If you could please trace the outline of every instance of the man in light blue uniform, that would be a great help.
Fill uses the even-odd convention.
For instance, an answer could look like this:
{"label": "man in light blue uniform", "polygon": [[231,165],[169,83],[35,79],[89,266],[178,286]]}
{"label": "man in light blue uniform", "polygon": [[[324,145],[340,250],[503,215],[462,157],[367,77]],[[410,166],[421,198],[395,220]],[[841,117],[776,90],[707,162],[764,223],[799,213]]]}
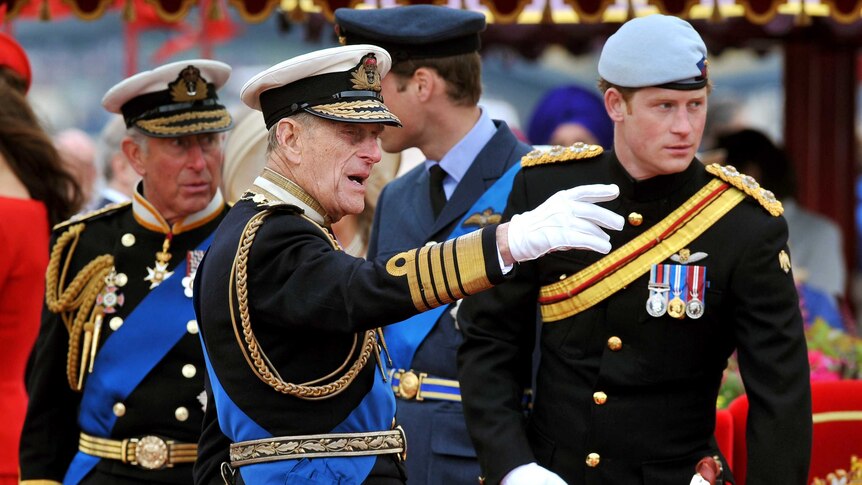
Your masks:
{"label": "man in light blue uniform", "polygon": [[[531,147],[518,141],[504,122],[493,120],[477,103],[481,94],[480,31],[485,29],[485,17],[479,13],[434,6],[421,5],[377,10],[336,10],[336,29],[345,44],[367,43],[382,46],[393,55],[392,71],[381,83],[388,108],[402,120],[403,129],[386,128],[380,138],[385,151],[396,152],[412,147],[420,148],[428,160],[385,187],[378,201],[367,258],[385,260],[406,249],[448,239],[499,220],[515,171],[509,171]],[[409,457],[406,463],[410,480],[425,484],[450,484],[475,483],[480,471],[463,417],[456,373],[456,351],[463,337],[453,316],[458,303],[386,328],[385,333],[394,364],[393,391],[397,394],[397,418],[407,432]]]}

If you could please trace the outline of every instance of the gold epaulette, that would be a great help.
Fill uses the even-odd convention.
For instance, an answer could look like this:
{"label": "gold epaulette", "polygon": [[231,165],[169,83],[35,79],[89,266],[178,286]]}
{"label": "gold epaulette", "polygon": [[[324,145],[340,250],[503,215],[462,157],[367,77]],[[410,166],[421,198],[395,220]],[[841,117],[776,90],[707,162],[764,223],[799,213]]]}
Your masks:
{"label": "gold epaulette", "polygon": [[589,145],[582,142],[577,142],[572,145],[566,147],[557,145],[553,146],[548,149],[535,149],[522,157],[521,162],[521,167],[526,167],[577,160],[593,158],[603,153],[603,148],[598,145]]}
{"label": "gold epaulette", "polygon": [[115,211],[131,204],[131,200],[122,202],[109,204],[101,208],[85,213],[76,215],[67,220],[57,224],[53,227],[53,231],[64,228],[73,224],[89,220]]}
{"label": "gold epaulette", "polygon": [[783,208],[782,203],[778,200],[772,192],[762,187],[753,177],[741,173],[734,167],[730,165],[721,165],[717,163],[713,163],[706,166],[706,170],[711,174],[730,184],[755,199],[773,216],[777,217],[783,214]]}

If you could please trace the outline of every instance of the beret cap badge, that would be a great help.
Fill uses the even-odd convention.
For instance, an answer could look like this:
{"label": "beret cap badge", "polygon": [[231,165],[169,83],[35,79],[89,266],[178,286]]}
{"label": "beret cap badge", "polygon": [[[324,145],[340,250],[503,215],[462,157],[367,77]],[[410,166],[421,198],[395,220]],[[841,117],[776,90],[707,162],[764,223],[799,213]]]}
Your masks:
{"label": "beret cap badge", "polygon": [[200,70],[190,64],[180,72],[176,80],[168,84],[173,102],[189,102],[206,99],[207,97],[207,82],[200,74]]}

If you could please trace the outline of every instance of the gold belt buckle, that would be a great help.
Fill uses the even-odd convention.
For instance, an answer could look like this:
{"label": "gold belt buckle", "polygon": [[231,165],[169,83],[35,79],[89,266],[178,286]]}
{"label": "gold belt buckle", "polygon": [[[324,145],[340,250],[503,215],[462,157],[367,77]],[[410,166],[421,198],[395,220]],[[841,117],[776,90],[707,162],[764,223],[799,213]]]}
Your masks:
{"label": "gold belt buckle", "polygon": [[148,435],[143,437],[130,439],[129,443],[135,443],[134,460],[130,463],[145,469],[152,470],[160,469],[169,466],[169,443],[156,436]]}
{"label": "gold belt buckle", "polygon": [[409,400],[414,398],[418,401],[424,400],[418,394],[422,382],[427,375],[426,373],[421,373],[417,374],[411,370],[411,371],[402,372],[399,379],[398,392],[398,397]]}

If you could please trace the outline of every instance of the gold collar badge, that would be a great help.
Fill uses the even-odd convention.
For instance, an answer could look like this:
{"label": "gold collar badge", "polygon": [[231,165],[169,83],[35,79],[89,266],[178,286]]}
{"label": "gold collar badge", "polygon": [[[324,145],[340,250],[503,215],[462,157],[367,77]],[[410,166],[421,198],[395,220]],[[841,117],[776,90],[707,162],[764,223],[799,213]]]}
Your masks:
{"label": "gold collar badge", "polygon": [[352,73],[352,79],[353,83],[352,88],[358,90],[371,90],[381,92],[381,78],[378,71],[377,60],[375,54],[366,54],[361,60],[358,66]]}
{"label": "gold collar badge", "polygon": [[789,255],[785,250],[781,250],[778,257],[780,266],[785,273],[789,273],[791,269],[791,263]]}

